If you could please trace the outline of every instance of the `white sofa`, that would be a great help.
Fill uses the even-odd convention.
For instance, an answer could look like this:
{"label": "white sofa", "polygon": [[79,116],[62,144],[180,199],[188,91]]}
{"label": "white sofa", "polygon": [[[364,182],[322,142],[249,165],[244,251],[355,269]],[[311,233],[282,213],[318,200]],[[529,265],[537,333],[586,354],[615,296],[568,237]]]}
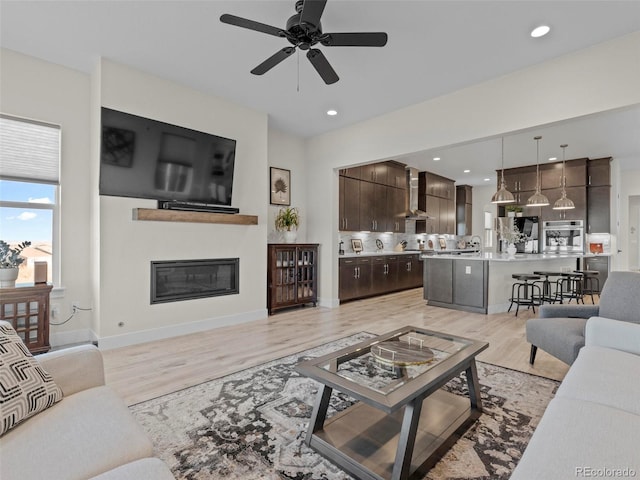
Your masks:
{"label": "white sofa", "polygon": [[585,478],[629,478],[640,477],[640,324],[620,321],[599,317],[592,317],[586,323],[585,344],[546,410],[511,479],[522,480]]}
{"label": "white sofa", "polygon": [[121,480],[174,480],[174,476],[162,461],[153,457],[152,445],[146,434],[130,413],[127,407],[114,391],[105,385],[102,355],[96,347],[87,345],[52,352],[35,357],[62,390],[64,396],[61,401],[17,425],[0,438],[0,480],[79,480],[84,479]]}

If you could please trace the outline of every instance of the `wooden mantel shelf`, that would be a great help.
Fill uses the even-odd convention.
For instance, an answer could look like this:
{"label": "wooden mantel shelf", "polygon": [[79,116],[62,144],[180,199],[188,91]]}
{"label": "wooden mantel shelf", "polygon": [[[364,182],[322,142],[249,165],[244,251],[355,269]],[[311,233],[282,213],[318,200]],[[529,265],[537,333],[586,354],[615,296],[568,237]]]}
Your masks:
{"label": "wooden mantel shelf", "polygon": [[230,214],[173,210],[138,208],[133,208],[133,220],[142,221],[157,221],[180,222],[205,223],[229,224],[242,225],[258,225],[258,216],[252,215]]}

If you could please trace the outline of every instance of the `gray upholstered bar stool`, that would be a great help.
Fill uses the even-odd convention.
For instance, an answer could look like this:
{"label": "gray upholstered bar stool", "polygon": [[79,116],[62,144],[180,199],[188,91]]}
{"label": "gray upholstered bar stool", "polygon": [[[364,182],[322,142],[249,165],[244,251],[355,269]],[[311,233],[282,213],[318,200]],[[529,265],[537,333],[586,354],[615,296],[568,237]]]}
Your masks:
{"label": "gray upholstered bar stool", "polygon": [[517,305],[515,315],[517,316],[520,305],[525,305],[532,308],[535,314],[535,306],[538,306],[542,304],[542,292],[539,285],[532,282],[538,281],[542,278],[538,275],[530,274],[512,274],[512,278],[513,278],[519,281],[513,283],[511,291],[510,304],[508,311],[509,313],[514,303]]}
{"label": "gray upholstered bar stool", "polygon": [[[542,303],[553,303],[557,302],[562,303],[562,294],[563,290],[562,283],[558,283],[557,280],[552,281],[548,279],[551,277],[561,277],[563,272],[543,271],[534,271],[534,275],[539,275],[545,278],[540,282],[533,282],[542,284],[542,295],[541,297]],[[552,285],[554,285],[554,290],[552,293]]]}
{"label": "gray upholstered bar stool", "polygon": [[595,304],[593,296],[594,292],[599,295],[600,291],[600,285],[598,276],[599,272],[595,270],[574,270],[574,273],[581,274],[583,277],[582,284],[583,304],[585,295],[590,295],[592,303]]}

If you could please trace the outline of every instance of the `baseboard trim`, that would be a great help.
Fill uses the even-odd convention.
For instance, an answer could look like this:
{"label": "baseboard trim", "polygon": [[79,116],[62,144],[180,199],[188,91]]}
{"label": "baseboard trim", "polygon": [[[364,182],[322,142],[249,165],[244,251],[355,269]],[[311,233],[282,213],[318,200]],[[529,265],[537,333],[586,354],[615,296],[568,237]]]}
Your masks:
{"label": "baseboard trim", "polygon": [[141,331],[99,338],[98,343],[99,348],[105,350],[170,338],[188,334],[200,332],[217,328],[245,323],[261,319],[267,318],[267,309],[261,309],[259,310],[226,316],[207,319]]}
{"label": "baseboard trim", "polygon": [[93,342],[97,340],[96,334],[90,329],[78,329],[75,330],[51,333],[50,336],[50,343],[52,347],[60,347],[70,345]]}

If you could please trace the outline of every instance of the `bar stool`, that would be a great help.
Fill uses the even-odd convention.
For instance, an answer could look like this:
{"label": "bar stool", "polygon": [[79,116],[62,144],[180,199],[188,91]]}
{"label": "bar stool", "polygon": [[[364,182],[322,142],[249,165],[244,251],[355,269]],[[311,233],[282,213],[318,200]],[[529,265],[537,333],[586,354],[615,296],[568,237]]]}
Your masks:
{"label": "bar stool", "polygon": [[562,291],[562,299],[568,299],[569,304],[573,298],[578,304],[581,300],[584,305],[583,284],[584,276],[582,273],[570,272],[563,272],[561,278],[557,280],[563,290]]}
{"label": "bar stool", "polygon": [[[574,273],[578,273],[583,275],[582,291],[583,297],[586,295],[590,295],[591,297],[592,303],[595,303],[593,295],[595,291],[599,295],[600,291],[599,272],[595,270],[574,270]],[[584,298],[583,301],[584,304]]]}
{"label": "bar stool", "polygon": [[[562,304],[562,291],[563,293],[562,283],[558,283],[557,280],[553,282],[549,280],[549,277],[561,277],[563,272],[543,271],[534,271],[533,274],[542,276],[545,278],[540,282],[533,282],[542,284],[542,294],[541,299],[543,304],[545,302],[550,303],[554,303],[557,301]],[[551,288],[552,282],[555,286],[555,291],[551,293]]]}
{"label": "bar stool", "polygon": [[528,274],[512,274],[512,278],[518,280],[512,284],[509,312],[515,302],[517,306],[515,315],[518,316],[519,306],[522,305],[527,305],[527,308],[531,307],[535,314],[535,306],[541,305],[542,292],[539,285],[532,282],[541,280],[540,275]]}

